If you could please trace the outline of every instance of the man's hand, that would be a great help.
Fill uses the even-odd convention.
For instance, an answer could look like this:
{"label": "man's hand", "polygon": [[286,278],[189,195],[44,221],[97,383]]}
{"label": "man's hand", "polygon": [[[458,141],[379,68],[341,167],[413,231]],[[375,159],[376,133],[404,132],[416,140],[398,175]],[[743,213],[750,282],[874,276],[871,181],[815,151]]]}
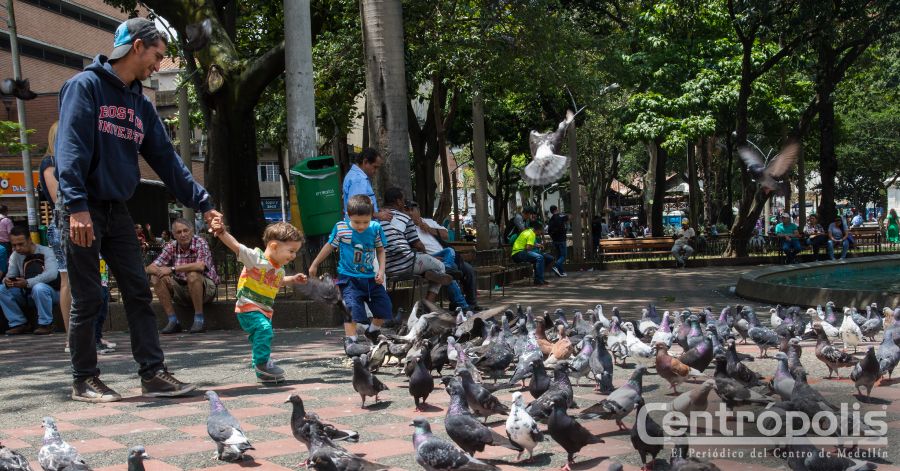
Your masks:
{"label": "man's hand", "polygon": [[3,280],[7,288],[27,288],[27,280],[23,278],[17,278],[13,279],[7,278]]}
{"label": "man's hand", "polygon": [[210,232],[217,237],[225,232],[225,228],[223,219],[221,215],[216,217],[212,218],[208,224]]}
{"label": "man's hand", "polygon": [[379,220],[380,221],[391,221],[393,217],[393,216],[390,211],[386,210],[382,210],[376,213],[375,214],[375,218]]}
{"label": "man's hand", "polygon": [[88,210],[70,214],[70,238],[75,245],[83,247],[90,247],[93,243],[95,239],[91,216]]}
{"label": "man's hand", "polygon": [[383,284],[384,280],[384,271],[380,270],[379,270],[375,276],[375,280],[376,284]]}
{"label": "man's hand", "polygon": [[218,211],[213,209],[207,211],[202,215],[206,224],[210,227],[209,231],[214,235],[218,236],[220,232],[214,231],[211,226],[212,221],[216,218],[222,219],[223,215]]}

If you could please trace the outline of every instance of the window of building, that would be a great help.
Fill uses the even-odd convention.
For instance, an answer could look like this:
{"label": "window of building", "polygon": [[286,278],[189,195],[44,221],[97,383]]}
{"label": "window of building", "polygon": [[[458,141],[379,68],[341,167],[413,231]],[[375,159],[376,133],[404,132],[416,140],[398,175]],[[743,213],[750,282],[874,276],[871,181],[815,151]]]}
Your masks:
{"label": "window of building", "polygon": [[114,33],[119,23],[118,21],[112,19],[91,11],[78,5],[73,4],[56,0],[19,0],[25,3],[31,4],[76,20],[83,23]]}
{"label": "window of building", "polygon": [[[82,70],[84,66],[84,58],[66,51],[37,43],[19,37],[19,48],[22,55],[30,57],[79,70]],[[0,49],[7,51],[11,51],[10,41],[8,33],[0,31]]]}
{"label": "window of building", "polygon": [[259,164],[258,168],[259,174],[259,182],[276,182],[280,181],[280,177],[279,173],[278,164],[274,162],[268,162]]}

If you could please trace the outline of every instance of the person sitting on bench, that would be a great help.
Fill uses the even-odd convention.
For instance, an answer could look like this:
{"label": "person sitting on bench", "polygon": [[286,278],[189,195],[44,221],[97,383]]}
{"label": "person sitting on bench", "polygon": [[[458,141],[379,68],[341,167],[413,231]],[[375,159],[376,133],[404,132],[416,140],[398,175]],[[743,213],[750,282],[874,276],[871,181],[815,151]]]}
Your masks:
{"label": "person sitting on bench", "polygon": [[511,255],[512,262],[521,263],[531,263],[534,267],[534,286],[550,285],[544,278],[544,269],[546,265],[553,263],[554,259],[552,255],[540,251],[543,244],[539,241],[543,234],[543,227],[541,223],[537,221],[532,221],[525,230],[518,234],[513,244]]}

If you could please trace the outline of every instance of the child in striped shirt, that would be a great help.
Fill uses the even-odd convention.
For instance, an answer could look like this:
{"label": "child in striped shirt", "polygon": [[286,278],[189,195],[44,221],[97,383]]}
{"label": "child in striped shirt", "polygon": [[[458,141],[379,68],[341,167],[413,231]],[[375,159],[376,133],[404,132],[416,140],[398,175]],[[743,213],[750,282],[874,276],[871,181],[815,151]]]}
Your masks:
{"label": "child in striped shirt", "polygon": [[284,266],[293,260],[302,243],[302,236],[293,225],[283,222],[273,223],[266,227],[263,236],[265,249],[255,248],[251,249],[238,242],[233,236],[226,231],[221,218],[215,218],[210,225],[211,231],[230,249],[236,254],[238,259],[244,266],[238,282],[237,297],[235,309],[241,327],[247,332],[252,348],[252,357],[256,375],[259,381],[265,383],[276,383],[284,381],[284,371],[271,360],[271,344],[273,336],[272,321],[274,298],[281,287],[288,284],[303,284],[307,282],[307,275],[300,274],[285,276]]}

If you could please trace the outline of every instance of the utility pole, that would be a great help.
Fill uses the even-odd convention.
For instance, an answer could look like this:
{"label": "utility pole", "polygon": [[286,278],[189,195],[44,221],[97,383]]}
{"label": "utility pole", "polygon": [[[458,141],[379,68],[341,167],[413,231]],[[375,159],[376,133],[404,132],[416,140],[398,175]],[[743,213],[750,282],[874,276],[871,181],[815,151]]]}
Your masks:
{"label": "utility pole", "polygon": [[[303,160],[317,155],[313,65],[312,58],[310,0],[284,0],[285,44],[285,75],[287,118],[288,168],[284,173],[288,175],[291,167]],[[290,195],[291,215],[294,225],[300,227],[300,209],[297,201],[295,188],[291,187]]]}
{"label": "utility pole", "polygon": [[[180,155],[189,172],[192,173],[191,144],[190,133],[191,135],[190,110],[188,95],[188,84],[186,79],[180,85],[178,89],[178,101],[179,123],[178,134]],[[194,210],[189,207],[184,207],[182,212],[183,218],[193,224],[195,219]]]}
{"label": "utility pole", "polygon": [[[16,98],[20,137],[22,148],[23,171],[26,188],[26,198],[28,225],[32,240],[40,242],[37,224],[37,215],[31,159],[28,143],[26,121],[25,100]],[[10,40],[14,79],[18,81],[22,78],[15,18],[13,0],[7,0],[7,22]]]}

